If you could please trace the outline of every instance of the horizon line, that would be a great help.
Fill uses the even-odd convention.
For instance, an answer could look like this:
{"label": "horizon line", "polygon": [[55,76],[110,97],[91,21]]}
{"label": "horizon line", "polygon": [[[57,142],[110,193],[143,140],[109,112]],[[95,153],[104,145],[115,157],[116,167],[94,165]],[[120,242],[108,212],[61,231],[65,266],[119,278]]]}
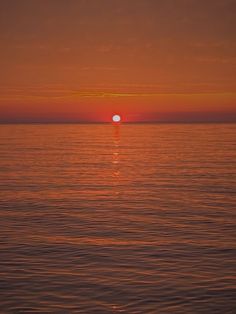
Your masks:
{"label": "horizon line", "polygon": [[101,121],[72,121],[11,121],[1,122],[0,120],[0,125],[17,125],[21,124],[28,125],[36,124],[40,125],[57,124],[109,124],[113,125],[132,124],[236,124],[236,121],[232,120],[233,121],[228,121],[221,120],[217,121],[123,121],[119,123],[115,123],[111,121],[107,122]]}

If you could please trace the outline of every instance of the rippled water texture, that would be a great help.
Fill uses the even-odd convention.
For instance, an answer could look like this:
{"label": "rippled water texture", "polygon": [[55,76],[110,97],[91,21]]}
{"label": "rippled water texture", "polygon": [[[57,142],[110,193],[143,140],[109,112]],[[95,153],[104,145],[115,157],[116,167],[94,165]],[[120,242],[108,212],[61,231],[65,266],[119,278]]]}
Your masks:
{"label": "rippled water texture", "polygon": [[235,143],[236,125],[197,125],[124,125],[116,126],[107,125],[0,125],[0,191],[1,195],[0,202],[0,313],[167,313],[236,313],[235,266],[235,194],[236,156]]}

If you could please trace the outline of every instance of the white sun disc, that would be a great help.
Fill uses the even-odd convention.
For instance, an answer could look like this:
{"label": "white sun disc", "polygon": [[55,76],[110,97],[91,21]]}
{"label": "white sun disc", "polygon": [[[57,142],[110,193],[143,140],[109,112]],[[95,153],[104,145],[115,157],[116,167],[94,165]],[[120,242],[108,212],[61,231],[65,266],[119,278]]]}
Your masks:
{"label": "white sun disc", "polygon": [[117,123],[121,121],[121,119],[120,115],[114,115],[112,118],[113,122]]}

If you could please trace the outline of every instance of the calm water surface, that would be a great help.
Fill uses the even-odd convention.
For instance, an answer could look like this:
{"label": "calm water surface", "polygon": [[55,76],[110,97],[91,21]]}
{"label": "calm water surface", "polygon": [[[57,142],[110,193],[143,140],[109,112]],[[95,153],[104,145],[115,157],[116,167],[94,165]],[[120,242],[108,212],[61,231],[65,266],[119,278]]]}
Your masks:
{"label": "calm water surface", "polygon": [[236,313],[235,244],[236,125],[199,125],[117,125],[0,125],[0,313],[6,313],[158,313]]}

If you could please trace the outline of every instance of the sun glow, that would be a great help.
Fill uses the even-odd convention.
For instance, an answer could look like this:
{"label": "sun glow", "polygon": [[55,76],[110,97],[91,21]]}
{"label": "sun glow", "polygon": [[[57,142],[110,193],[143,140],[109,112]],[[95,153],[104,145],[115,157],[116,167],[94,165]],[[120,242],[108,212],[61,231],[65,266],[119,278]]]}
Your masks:
{"label": "sun glow", "polygon": [[120,115],[115,115],[112,117],[112,121],[115,123],[119,123],[121,120],[121,119]]}

